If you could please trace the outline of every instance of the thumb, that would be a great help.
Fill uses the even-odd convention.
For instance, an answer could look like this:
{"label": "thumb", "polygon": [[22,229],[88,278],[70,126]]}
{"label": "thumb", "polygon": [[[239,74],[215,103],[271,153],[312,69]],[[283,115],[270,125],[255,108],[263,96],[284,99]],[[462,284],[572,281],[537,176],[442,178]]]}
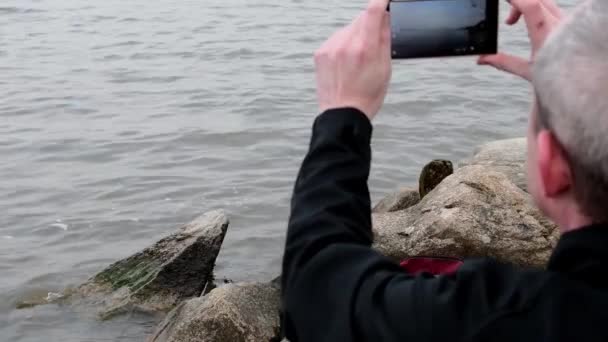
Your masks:
{"label": "thumb", "polygon": [[511,11],[506,21],[506,22],[508,25],[512,25],[516,24],[519,20],[521,18],[522,14],[517,8],[513,7],[512,6]]}
{"label": "thumb", "polygon": [[495,68],[520,77],[528,81],[531,81],[531,73],[530,62],[523,58],[511,55],[500,53],[493,55],[482,55],[478,60],[478,65],[489,65]]}

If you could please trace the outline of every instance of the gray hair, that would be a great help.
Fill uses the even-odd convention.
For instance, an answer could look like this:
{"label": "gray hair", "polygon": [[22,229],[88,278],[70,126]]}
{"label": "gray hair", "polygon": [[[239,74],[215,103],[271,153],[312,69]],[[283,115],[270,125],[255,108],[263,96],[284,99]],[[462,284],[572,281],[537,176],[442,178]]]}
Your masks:
{"label": "gray hair", "polygon": [[574,190],[579,205],[585,214],[595,221],[608,222],[608,21],[608,0],[588,0],[577,8],[571,15],[548,39],[536,57],[533,67],[533,81],[539,109],[537,123],[541,128],[551,130],[562,146],[568,157],[574,178]]}

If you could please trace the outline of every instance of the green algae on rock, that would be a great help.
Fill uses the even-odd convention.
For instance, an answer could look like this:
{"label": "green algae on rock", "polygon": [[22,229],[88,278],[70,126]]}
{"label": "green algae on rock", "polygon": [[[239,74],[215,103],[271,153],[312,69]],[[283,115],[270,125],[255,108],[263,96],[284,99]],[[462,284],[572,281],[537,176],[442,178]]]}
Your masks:
{"label": "green algae on rock", "polygon": [[144,250],[111,265],[76,289],[71,297],[71,301],[79,301],[100,306],[99,317],[106,319],[134,309],[151,312],[168,312],[185,299],[199,296],[213,279],[213,269],[228,227],[229,221],[223,211],[212,211],[201,216],[181,228],[175,233],[161,240]]}

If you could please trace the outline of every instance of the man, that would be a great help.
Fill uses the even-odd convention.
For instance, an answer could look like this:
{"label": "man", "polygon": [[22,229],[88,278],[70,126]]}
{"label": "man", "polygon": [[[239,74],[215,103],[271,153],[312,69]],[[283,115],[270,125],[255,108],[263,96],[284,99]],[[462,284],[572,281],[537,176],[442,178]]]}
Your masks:
{"label": "man", "polygon": [[367,186],[370,163],[371,121],[382,106],[391,74],[389,18],[386,12],[387,0],[372,0],[369,6],[354,22],[331,37],[315,54],[319,106],[322,113],[315,121],[309,152],[302,165],[295,187],[283,266],[284,329],[291,342],[307,341],[608,341],[608,329],[602,325],[608,321],[608,223],[608,193],[608,37],[604,32],[608,26],[608,1],[591,0],[580,5],[573,14],[563,20],[559,8],[550,0],[511,0],[512,11],[507,22],[514,25],[523,15],[531,41],[532,59],[526,60],[503,54],[481,57],[478,63],[491,65],[531,81],[537,94],[528,132],[528,165],[529,191],[543,212],[558,224],[563,234],[545,270],[526,270],[488,260],[468,260],[455,274],[437,277],[407,274],[396,264],[372,250],[370,199]]}

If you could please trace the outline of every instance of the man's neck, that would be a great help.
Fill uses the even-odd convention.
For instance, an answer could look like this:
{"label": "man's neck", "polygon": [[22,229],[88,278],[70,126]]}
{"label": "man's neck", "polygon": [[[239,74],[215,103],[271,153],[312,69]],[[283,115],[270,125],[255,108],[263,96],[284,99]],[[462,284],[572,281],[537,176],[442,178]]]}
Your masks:
{"label": "man's neck", "polygon": [[573,231],[579,230],[589,226],[593,224],[593,220],[577,212],[570,215],[565,214],[563,218],[559,224],[561,234],[564,234]]}

